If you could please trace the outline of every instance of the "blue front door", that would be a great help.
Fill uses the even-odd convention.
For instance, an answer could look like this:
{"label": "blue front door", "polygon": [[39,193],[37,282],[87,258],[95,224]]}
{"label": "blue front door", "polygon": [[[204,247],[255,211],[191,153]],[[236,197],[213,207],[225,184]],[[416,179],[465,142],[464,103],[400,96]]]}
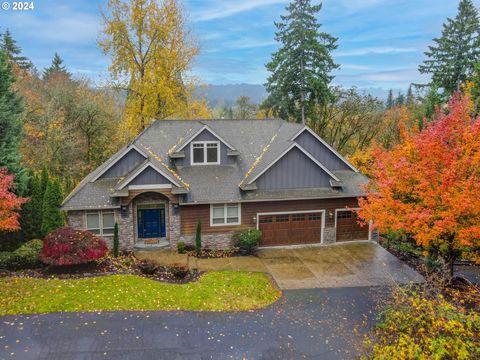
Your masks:
{"label": "blue front door", "polygon": [[165,225],[165,209],[138,209],[138,238],[154,238],[165,237],[166,232]]}

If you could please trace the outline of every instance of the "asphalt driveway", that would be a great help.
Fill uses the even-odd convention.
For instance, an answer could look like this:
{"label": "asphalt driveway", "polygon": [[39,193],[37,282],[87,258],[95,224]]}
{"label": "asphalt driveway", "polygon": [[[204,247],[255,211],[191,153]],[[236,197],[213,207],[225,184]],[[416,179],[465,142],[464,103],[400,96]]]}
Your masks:
{"label": "asphalt driveway", "polygon": [[321,246],[261,249],[256,256],[209,259],[198,259],[168,252],[148,251],[137,253],[138,257],[152,259],[166,265],[183,261],[188,262],[189,266],[203,271],[212,270],[233,270],[262,271],[270,274],[281,289],[300,289],[390,285],[394,283],[401,284],[412,282],[423,282],[423,277],[411,268],[374,242],[355,242]]}
{"label": "asphalt driveway", "polygon": [[236,313],[190,312],[127,312],[50,314],[0,317],[0,359],[39,359],[43,360],[70,359],[160,359],[164,360],[197,359],[261,359],[265,360],[282,359],[353,359],[358,357],[362,339],[361,334],[371,328],[374,323],[380,299],[385,299],[389,293],[387,287],[357,287],[284,291],[283,297],[269,308],[257,311]]}

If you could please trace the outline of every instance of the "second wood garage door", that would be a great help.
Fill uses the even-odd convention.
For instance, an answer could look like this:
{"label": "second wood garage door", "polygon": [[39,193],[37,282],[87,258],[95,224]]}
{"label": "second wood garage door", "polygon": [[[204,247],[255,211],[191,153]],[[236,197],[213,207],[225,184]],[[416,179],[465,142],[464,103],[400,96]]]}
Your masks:
{"label": "second wood garage door", "polygon": [[317,213],[304,213],[286,214],[264,215],[259,215],[259,229],[262,233],[262,238],[259,246],[272,246],[287,245],[321,243],[322,219],[322,212]]}
{"label": "second wood garage door", "polygon": [[368,226],[360,226],[357,221],[357,214],[349,210],[343,210],[341,211],[337,211],[336,228],[336,241],[340,242],[343,241],[368,240]]}

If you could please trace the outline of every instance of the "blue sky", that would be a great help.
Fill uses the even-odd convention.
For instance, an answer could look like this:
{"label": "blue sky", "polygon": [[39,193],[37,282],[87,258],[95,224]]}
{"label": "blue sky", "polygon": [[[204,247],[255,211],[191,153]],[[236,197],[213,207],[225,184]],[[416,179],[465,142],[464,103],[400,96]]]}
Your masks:
{"label": "blue sky", "polygon": [[[319,18],[324,30],[339,38],[339,48],[332,54],[341,67],[336,73],[334,83],[346,86],[393,88],[406,88],[410,82],[426,81],[416,70],[431,39],[440,35],[442,24],[446,18],[456,16],[457,1],[451,0],[325,0]],[[262,84],[268,75],[264,66],[277,46],[273,39],[275,30],[274,24],[285,11],[288,0],[186,0],[184,4],[190,20],[190,25],[201,47],[201,55],[196,59],[192,71],[205,83],[219,84],[238,83]],[[99,84],[108,80],[108,69],[109,60],[95,44],[100,27],[99,7],[105,5],[106,1],[78,0],[34,0],[35,10],[18,12],[0,10],[0,32],[8,27],[24,52],[39,69],[48,66],[55,51],[59,52],[71,72],[78,76],[87,76]]]}

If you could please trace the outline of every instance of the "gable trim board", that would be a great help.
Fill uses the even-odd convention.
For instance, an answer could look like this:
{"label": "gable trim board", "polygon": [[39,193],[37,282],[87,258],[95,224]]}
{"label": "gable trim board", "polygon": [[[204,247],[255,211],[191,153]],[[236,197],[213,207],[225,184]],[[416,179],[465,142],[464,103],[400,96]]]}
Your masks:
{"label": "gable trim board", "polygon": [[[132,181],[138,176],[146,169],[150,167],[160,174],[162,176],[171,182],[178,187],[182,187],[177,181],[171,178],[168,174],[164,172],[154,165],[148,162],[147,162],[126,178],[121,181],[116,187],[116,190],[120,190],[124,188]],[[146,185],[139,185],[137,186],[142,186],[144,187]]]}
{"label": "gable trim board", "polygon": [[296,134],[291,138],[291,141],[293,141],[305,131],[307,131],[319,141],[326,147],[343,162],[351,169],[357,173],[360,171],[357,169],[351,164],[341,155],[332,147],[312,130],[308,127],[305,126]]}
{"label": "gable trim board", "polygon": [[90,182],[93,182],[97,180],[105,173],[111,168],[127,154],[133,149],[143,156],[146,159],[148,159],[148,155],[134,144],[132,144],[126,147],[117,155],[115,159],[112,160],[110,164],[103,169],[90,180]]}
{"label": "gable trim board", "polygon": [[293,143],[274,160],[258,174],[253,177],[253,178],[249,180],[247,184],[251,184],[267,171],[269,169],[282,158],[291,150],[294,148],[298,149],[303,153],[318,166],[324,171],[333,179],[336,181],[340,181],[341,180],[337,177],[329,170],[324,166],[316,159],[302,147],[297,143]]}
{"label": "gable trim board", "polygon": [[206,125],[205,125],[187,139],[181,147],[177,149],[174,149],[174,152],[178,152],[182,150],[189,144],[200,134],[205,130],[209,132],[228,147],[231,150],[236,150],[236,149],[211,129]]}

